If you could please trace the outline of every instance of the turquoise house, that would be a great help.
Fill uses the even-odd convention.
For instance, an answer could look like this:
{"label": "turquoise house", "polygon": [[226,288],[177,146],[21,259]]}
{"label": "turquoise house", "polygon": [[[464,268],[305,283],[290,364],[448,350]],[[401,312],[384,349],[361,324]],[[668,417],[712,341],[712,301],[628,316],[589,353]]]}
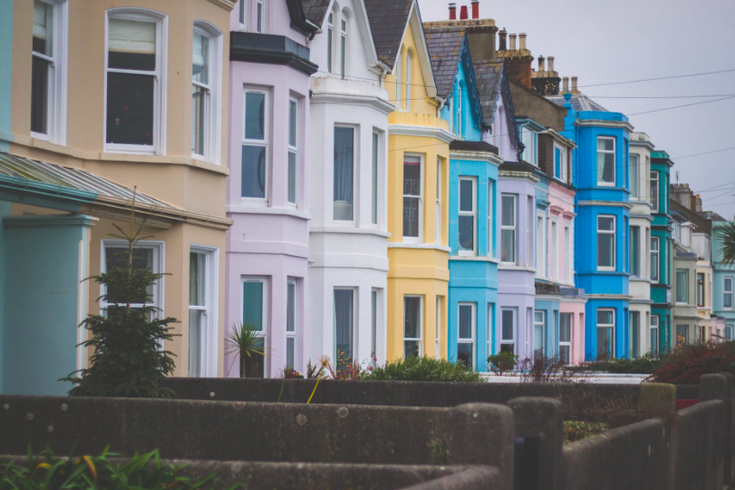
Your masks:
{"label": "turquoise house", "polygon": [[503,163],[496,148],[483,140],[483,134],[490,130],[484,118],[468,43],[464,29],[458,26],[424,25],[439,96],[448,102],[440,111],[440,116],[447,121],[456,138],[450,145],[449,198],[449,244],[451,249],[449,258],[448,331],[447,352],[449,358],[462,360],[479,371],[487,371],[487,358],[495,341],[496,309],[498,284],[497,259],[498,239],[496,231],[498,204],[498,166]]}
{"label": "turquoise house", "polygon": [[651,306],[651,326],[652,330],[658,327],[659,337],[659,351],[664,352],[669,349],[672,332],[672,283],[671,279],[672,243],[672,220],[670,212],[670,170],[674,163],[665,151],[654,151],[651,155],[650,191],[652,207],[652,216],[650,252],[651,274],[651,298],[653,302]]}

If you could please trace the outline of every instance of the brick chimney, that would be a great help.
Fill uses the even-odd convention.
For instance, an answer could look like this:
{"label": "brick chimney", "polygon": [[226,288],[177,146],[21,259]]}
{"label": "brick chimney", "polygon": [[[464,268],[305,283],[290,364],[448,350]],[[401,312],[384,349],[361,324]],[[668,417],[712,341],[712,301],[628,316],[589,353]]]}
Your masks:
{"label": "brick chimney", "polygon": [[[530,50],[526,47],[526,40],[527,36],[524,32],[519,35],[513,34],[509,34],[509,49],[501,49],[497,51],[497,56],[503,59],[507,74],[512,79],[523,85],[528,89],[532,89],[532,70],[531,65],[533,61],[533,57]],[[520,38],[520,47],[516,50],[516,37]],[[504,44],[504,35],[501,33],[501,43]]]}
{"label": "brick chimney", "polygon": [[449,3],[449,20],[456,20],[456,3],[452,2],[453,3]]}
{"label": "brick chimney", "polygon": [[472,0],[471,4],[472,8],[472,19],[479,19],[479,0]]}
{"label": "brick chimney", "polygon": [[468,18],[468,7],[466,6],[461,6],[460,9],[460,20],[467,20]]}
{"label": "brick chimney", "polygon": [[554,57],[548,57],[548,69],[545,64],[545,60],[543,56],[540,56],[538,60],[539,65],[538,70],[531,75],[532,79],[532,86],[535,91],[544,96],[555,95],[559,93],[560,84],[561,80],[558,74],[554,69]]}

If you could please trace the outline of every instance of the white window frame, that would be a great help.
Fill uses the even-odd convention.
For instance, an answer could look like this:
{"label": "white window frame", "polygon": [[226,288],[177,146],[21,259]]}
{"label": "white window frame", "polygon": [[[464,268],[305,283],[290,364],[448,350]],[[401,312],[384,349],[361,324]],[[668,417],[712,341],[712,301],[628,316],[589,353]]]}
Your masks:
{"label": "white window frame", "polygon": [[[519,249],[518,244],[518,196],[515,194],[504,194],[501,195],[501,220],[500,218],[501,226],[501,262],[508,264],[516,264],[519,258],[518,253]],[[502,237],[503,231],[512,231],[514,236],[514,241],[513,260],[506,261],[502,260]],[[513,217],[514,221],[513,225],[503,225],[502,218],[503,214],[502,205],[502,201],[503,197],[509,197],[513,199]]]}
{"label": "white window frame", "polygon": [[654,357],[658,357],[659,353],[659,345],[653,345],[652,339],[654,332],[657,340],[660,344],[660,332],[659,325],[660,315],[651,315],[650,320],[650,330],[648,338],[649,346],[649,351]]}
{"label": "white window frame", "polygon": [[[472,366],[468,366],[473,369],[477,366],[477,357],[476,353],[477,349],[476,342],[477,319],[476,308],[476,304],[468,302],[458,302],[457,307],[457,342],[459,347],[459,344],[472,344]],[[460,311],[462,307],[466,307],[469,306],[471,310],[471,337],[467,338],[462,338],[459,333],[460,327]],[[459,348],[458,349],[458,357],[459,355]]]}
{"label": "white window frame", "polygon": [[556,281],[560,280],[559,267],[559,223],[557,218],[550,218],[550,225],[551,239],[550,237],[551,249],[550,253],[551,257],[551,270],[550,274],[552,279]]}
{"label": "white window frame", "polygon": [[[513,354],[519,355],[517,341],[517,333],[518,317],[518,313],[516,308],[501,308],[500,342],[500,352],[502,352],[502,345],[513,345]],[[510,339],[503,338],[503,317],[504,317],[503,313],[507,311],[511,312],[511,316],[512,322],[511,328],[512,338]]]}
{"label": "white window frame", "polygon": [[495,206],[495,186],[496,182],[492,179],[488,179],[488,198],[487,221],[488,236],[487,253],[487,257],[495,257],[494,238],[495,223],[498,217],[494,214]]}
{"label": "white window frame", "polygon": [[[675,304],[680,305],[685,305],[689,304],[689,269],[676,269],[675,274],[675,284],[676,288],[675,293]],[[683,290],[679,287],[678,277],[680,272],[684,272],[684,278],[685,286]],[[680,302],[680,293],[683,293],[682,300]]]}
{"label": "white window frame", "polygon": [[437,158],[437,179],[435,219],[436,224],[435,233],[435,242],[438,246],[442,244],[441,238],[442,228],[442,166],[442,162],[441,158]]}
{"label": "white window frame", "polygon": [[547,236],[546,227],[546,217],[545,212],[541,210],[537,210],[536,215],[536,225],[535,229],[536,237],[536,265],[537,277],[542,278],[547,278],[547,245],[546,234]]}
{"label": "white window frame", "polygon": [[[724,276],[723,279],[723,310],[733,310],[735,307],[735,296],[733,292],[735,288],[735,276]],[[726,305],[727,300],[728,296],[730,299],[730,306]]]}
{"label": "white window frame", "polygon": [[[605,186],[614,187],[616,184],[617,173],[616,170],[616,138],[607,136],[598,136],[597,140],[598,144],[596,151],[597,160],[595,162],[596,167],[595,168],[596,172],[600,172],[597,167],[600,153],[609,154],[613,154],[613,173],[612,182],[606,182],[599,179],[599,174],[597,177],[597,186]],[[608,150],[599,150],[599,140],[611,140],[613,143],[613,147],[612,151]],[[603,168],[603,174],[604,172],[604,166]]]}
{"label": "white window frame", "polygon": [[[478,193],[477,178],[469,176],[460,176],[458,182],[458,216],[468,216],[472,217],[473,225],[473,246],[471,250],[461,250],[459,243],[459,224],[458,227],[458,254],[461,256],[473,256],[477,255],[478,248],[477,239],[478,219],[477,221]],[[461,208],[461,186],[462,182],[470,182],[472,191],[472,211],[463,211]]]}
{"label": "white window frame", "polygon": [[[271,94],[269,88],[254,86],[249,86],[245,85],[243,91],[243,105],[242,122],[243,126],[241,136],[242,140],[240,146],[253,146],[265,148],[265,172],[264,197],[243,197],[241,188],[241,200],[250,205],[267,207],[270,197],[270,188],[271,158],[270,154]],[[250,139],[246,139],[247,95],[249,93],[260,94],[264,95],[264,132],[262,140]],[[242,160],[240,163],[242,173]]]}
{"label": "white window frame", "polygon": [[405,98],[405,108],[407,112],[410,112],[412,107],[412,94],[413,60],[413,55],[410,49],[406,53],[406,69]]}
{"label": "white window frame", "polygon": [[[574,326],[574,314],[569,312],[559,312],[559,340],[558,344],[559,348],[559,359],[561,362],[561,347],[568,347],[569,351],[569,364],[572,364],[572,349]],[[562,318],[568,315],[569,321],[569,337],[568,341],[561,341],[562,322]]]}
{"label": "white window frame", "polygon": [[[222,42],[222,32],[211,24],[203,21],[194,21],[194,32],[206,37],[209,41],[209,45],[207,65],[209,70],[209,83],[205,84],[192,80],[193,85],[201,88],[207,92],[205,97],[204,150],[203,154],[198,154],[192,151],[192,157],[216,164],[221,164],[221,145],[218,141],[221,137],[221,119],[222,105],[220,88],[222,84],[221,78]],[[195,121],[191,121],[192,127]]]}
{"label": "white window frame", "polygon": [[[616,232],[617,220],[615,215],[601,215],[603,214],[597,216],[597,238],[598,242],[600,234],[607,235],[612,235],[613,237],[611,252],[612,256],[612,266],[603,266],[599,265],[600,261],[600,257],[597,257],[597,270],[610,271],[616,271],[616,249],[617,241]],[[600,230],[600,218],[612,218],[613,224],[612,230]],[[596,254],[599,252],[599,243],[597,246]]]}
{"label": "white window frame", "polygon": [[219,248],[196,244],[190,244],[190,253],[205,255],[205,305],[201,306],[191,305],[191,299],[189,303],[189,311],[194,310],[204,311],[205,317],[205,327],[200,338],[201,352],[200,377],[218,377],[218,302],[219,294],[218,290],[219,282],[218,278],[219,270]]}
{"label": "white window frame", "polygon": [[263,378],[269,378],[271,374],[270,358],[269,354],[271,341],[269,317],[270,310],[269,306],[270,302],[270,277],[264,276],[254,276],[242,275],[240,281],[240,303],[239,322],[242,322],[244,313],[244,305],[243,301],[244,295],[244,283],[262,283],[262,329],[258,332],[256,332],[256,336],[263,339],[263,350],[265,355],[263,357]]}
{"label": "white window frame", "polygon": [[[418,160],[420,171],[420,186],[419,195],[405,194],[405,188],[403,184],[405,180],[405,175],[403,178],[401,183],[402,193],[402,199],[409,198],[418,198],[419,203],[418,206],[419,213],[418,218],[418,237],[413,237],[402,235],[403,241],[409,243],[423,243],[423,221],[424,213],[423,209],[424,197],[424,173],[425,169],[423,156],[412,154],[405,154],[402,162],[402,166],[405,170],[405,164],[408,159],[414,159]],[[402,209],[405,213],[405,206],[402,200]]]}
{"label": "white window frame", "polygon": [[[605,328],[612,328],[612,333],[611,337],[612,341],[611,350],[611,354],[610,359],[615,358],[616,346],[616,310],[613,308],[599,308],[595,311],[596,331],[598,338],[596,349],[599,342],[599,333],[600,329]],[[597,314],[600,311],[607,311],[612,312],[612,324],[603,323],[601,324],[596,322],[598,321]],[[599,360],[599,351],[596,356]]]}
{"label": "white window frame", "polygon": [[256,17],[255,32],[263,34],[267,32],[267,18],[266,11],[267,9],[265,0],[256,0]]}
{"label": "white window frame", "polygon": [[[546,344],[547,323],[546,319],[547,315],[545,310],[534,310],[533,325],[533,330],[534,340],[533,353],[536,357],[539,353],[537,352],[536,345],[537,338],[536,337],[537,327],[541,327],[542,332],[541,341],[541,350],[540,355],[545,356],[547,351]],[[541,314],[541,321],[537,320],[537,315]]]}
{"label": "white window frame", "polygon": [[[103,151],[109,153],[156,154],[166,155],[167,106],[168,88],[167,80],[168,62],[168,16],[150,9],[134,7],[121,7],[107,10],[105,19],[104,74],[105,79],[103,101],[104,108],[103,125]],[[117,73],[152,76],[154,82],[153,99],[153,145],[140,145],[107,143],[107,108],[108,73]],[[127,69],[109,68],[109,22],[112,19],[154,23],[156,27],[155,37],[156,67],[153,72]]]}
{"label": "white window frame", "polygon": [[[652,170],[650,173],[650,183],[649,187],[651,190],[649,198],[652,208],[652,212],[656,213],[660,212],[660,184],[659,173],[658,171]],[[655,191],[653,189],[655,185]]]}
{"label": "white window frame", "polygon": [[31,137],[60,145],[66,145],[67,84],[68,34],[68,0],[38,0],[52,7],[52,34],[51,38],[52,54],[48,56],[32,51],[32,56],[42,59],[50,63],[49,67],[46,115],[46,133],[30,132]]}
{"label": "white window frame", "polygon": [[[402,319],[403,343],[403,357],[405,360],[406,342],[418,342],[419,346],[418,357],[422,357],[424,352],[423,339],[424,317],[424,304],[423,306],[424,299],[423,295],[413,295],[409,294],[403,296],[403,315]],[[405,325],[406,319],[406,298],[419,298],[419,322],[418,329],[419,337],[406,337]]]}
{"label": "white window frame", "polygon": [[[293,339],[293,364],[292,369],[298,370],[297,367],[300,366],[299,351],[299,316],[297,312],[299,300],[299,289],[297,279],[289,277],[287,281],[286,310],[286,363],[288,366],[288,343],[289,339]],[[289,301],[288,299],[290,294],[289,291],[292,287],[293,293],[293,311],[291,312],[293,316],[293,330],[289,330]]]}
{"label": "white window frame", "polygon": [[[288,154],[287,161],[286,198],[287,205],[291,207],[297,208],[299,200],[300,168],[300,153],[299,148],[301,145],[301,103],[300,99],[294,96],[290,96],[288,100],[289,106],[289,116],[287,140]],[[291,104],[295,104],[296,111],[295,112],[295,146],[291,144],[290,139],[291,117]],[[291,173],[290,162],[291,155],[294,155],[294,199],[292,202],[289,195],[289,186]]]}

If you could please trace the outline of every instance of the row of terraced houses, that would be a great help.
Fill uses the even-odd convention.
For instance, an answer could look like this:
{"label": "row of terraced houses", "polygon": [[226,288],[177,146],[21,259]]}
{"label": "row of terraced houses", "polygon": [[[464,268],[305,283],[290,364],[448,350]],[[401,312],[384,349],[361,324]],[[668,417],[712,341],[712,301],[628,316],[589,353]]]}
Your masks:
{"label": "row of terraced houses", "polygon": [[249,324],[261,335],[267,353],[249,375],[277,378],[287,366],[302,371],[322,356],[374,365],[405,356],[449,357],[486,372],[488,355],[508,351],[523,358],[541,354],[572,363],[601,358],[655,355],[681,342],[732,339],[734,269],[719,264],[717,230],[725,218],[702,210],[701,199],[686,186],[669,182],[673,161],[621,113],[608,111],[578,90],[576,77],[559,77],[553,57],[533,59],[526,34],[510,34],[480,14],[480,0],[458,7],[449,3],[448,21],[423,23],[416,0],[7,0],[0,8],[0,108],[0,393],[63,394],[68,388],[56,380],[87,364],[90,353],[78,345],[89,334],[79,324],[88,315],[106,311],[99,284],[82,279],[106,271],[125,242],[113,237],[115,226],[129,226],[134,205],[136,226],[148,237],[135,251],[141,266],[168,273],[151,291],[152,306],[180,320],[166,349],[176,354],[176,376],[239,376],[240,362],[225,349],[225,339],[239,324]]}

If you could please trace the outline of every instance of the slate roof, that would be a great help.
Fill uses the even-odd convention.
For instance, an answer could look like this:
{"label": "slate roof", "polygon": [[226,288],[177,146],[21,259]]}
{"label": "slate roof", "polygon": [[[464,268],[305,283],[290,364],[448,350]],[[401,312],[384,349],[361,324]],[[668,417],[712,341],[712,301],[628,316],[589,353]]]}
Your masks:
{"label": "slate roof", "polygon": [[[585,95],[583,94],[573,94],[570,101],[574,110],[579,111],[588,111],[611,112]],[[560,106],[563,106],[566,102],[563,95],[555,95],[553,96],[548,96],[547,99]]]}
{"label": "slate roof", "polygon": [[474,61],[473,65],[476,83],[480,98],[483,115],[488,126],[493,119],[501,88],[503,66],[501,62],[496,62],[483,60],[481,61]]}
{"label": "slate roof", "polygon": [[365,0],[365,6],[368,14],[370,26],[378,57],[382,61],[393,69],[414,0]]}
{"label": "slate roof", "polygon": [[465,31],[461,29],[432,28],[424,24],[424,29],[437,90],[438,96],[446,100],[451,91],[465,36]]}
{"label": "slate roof", "polygon": [[321,27],[326,16],[330,2],[330,0],[301,0],[301,1],[306,18],[318,26]]}

